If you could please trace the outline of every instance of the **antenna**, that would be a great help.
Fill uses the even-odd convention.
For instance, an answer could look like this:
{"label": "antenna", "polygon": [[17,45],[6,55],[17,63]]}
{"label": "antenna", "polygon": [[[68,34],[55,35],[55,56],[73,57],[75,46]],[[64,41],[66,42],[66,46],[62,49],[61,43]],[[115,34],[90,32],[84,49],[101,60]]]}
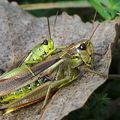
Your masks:
{"label": "antenna", "polygon": [[[48,29],[49,33],[49,39],[53,38],[51,36],[51,32],[49,19],[47,16]],[[53,26],[53,32],[54,34],[54,30],[56,23],[58,14],[58,10],[55,17],[54,25]]]}
{"label": "antenna", "polygon": [[97,25],[93,31],[89,39],[90,41],[93,36],[96,30],[100,24],[101,23],[97,24]]}
{"label": "antenna", "polygon": [[51,39],[51,35],[50,24],[48,16],[47,18],[48,27],[49,35],[49,39]]}
{"label": "antenna", "polygon": [[92,23],[94,24],[95,18],[96,20],[97,12],[95,9],[95,13],[93,17]]}
{"label": "antenna", "polygon": [[97,14],[97,13],[96,9],[95,12],[92,23],[93,27],[92,25],[93,30],[94,29],[93,31],[89,39],[90,41],[93,36],[96,30],[100,24],[101,23],[97,24],[97,27],[96,25],[95,30],[94,28],[94,25]]}
{"label": "antenna", "polygon": [[57,11],[55,17],[53,28],[53,34],[54,32],[56,23],[57,19],[57,18],[59,11]]}

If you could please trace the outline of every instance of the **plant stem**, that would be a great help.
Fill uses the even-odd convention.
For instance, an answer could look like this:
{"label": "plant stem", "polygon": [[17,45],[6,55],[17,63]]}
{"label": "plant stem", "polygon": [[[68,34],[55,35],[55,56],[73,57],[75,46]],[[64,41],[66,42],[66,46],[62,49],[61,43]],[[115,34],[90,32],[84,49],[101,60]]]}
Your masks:
{"label": "plant stem", "polygon": [[87,7],[91,7],[91,6],[88,1],[73,1],[75,2],[71,1],[64,2],[66,1],[62,2],[58,2],[52,3],[43,3],[31,4],[27,4],[19,5],[22,9],[29,10],[45,9],[62,8],[72,8],[81,7],[79,8]]}
{"label": "plant stem", "polygon": [[109,74],[109,79],[120,80],[120,74]]}

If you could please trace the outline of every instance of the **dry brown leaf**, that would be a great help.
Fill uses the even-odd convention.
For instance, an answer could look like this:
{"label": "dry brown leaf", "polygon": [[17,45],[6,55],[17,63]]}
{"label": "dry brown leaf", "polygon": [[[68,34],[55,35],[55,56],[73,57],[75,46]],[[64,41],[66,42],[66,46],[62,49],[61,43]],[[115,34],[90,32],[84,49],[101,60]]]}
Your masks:
{"label": "dry brown leaf", "polygon": [[[17,7],[10,4],[8,2],[0,4],[0,13],[1,19],[0,24],[2,25],[0,31],[1,41],[0,46],[1,57],[0,64],[6,63],[4,67],[9,66],[11,63],[10,59],[11,55],[11,51],[13,51],[12,46],[14,46],[14,50],[16,55],[22,56],[29,50],[34,46],[44,40],[48,35],[47,22],[46,18],[35,18]],[[82,107],[93,92],[96,89],[108,79],[104,78],[98,75],[86,72],[81,78],[77,80],[65,87],[58,91],[52,98],[46,108],[41,115],[36,114],[36,109],[40,108],[40,102],[32,106],[33,107],[24,108],[6,116],[0,118],[2,120],[4,119],[11,120],[17,119],[22,120],[39,120],[37,119],[46,120],[60,120],[65,116],[72,111]],[[116,24],[120,22],[119,17],[117,20],[111,21],[106,21],[100,24],[93,37],[92,40],[94,46],[95,52],[101,54],[102,56],[95,55],[94,67],[95,71],[100,72],[98,73],[103,73],[108,76],[109,67],[111,62],[111,45],[116,42],[117,38],[116,36],[117,32],[115,28]],[[67,45],[74,42],[81,40],[83,38],[89,38],[92,32],[93,28],[91,23],[83,23],[80,18],[76,15],[70,16],[64,13],[60,16],[58,16],[56,27],[54,32],[52,36],[55,42],[55,46],[63,45]],[[50,21],[51,27],[54,22],[55,17],[51,17]],[[95,26],[96,24],[99,22],[95,22]]]}

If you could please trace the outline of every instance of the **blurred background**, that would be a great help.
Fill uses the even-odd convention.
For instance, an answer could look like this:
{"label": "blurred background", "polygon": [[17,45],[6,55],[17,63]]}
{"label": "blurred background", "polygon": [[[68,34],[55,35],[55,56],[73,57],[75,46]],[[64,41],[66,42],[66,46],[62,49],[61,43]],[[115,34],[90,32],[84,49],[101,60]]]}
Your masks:
{"label": "blurred background", "polygon": [[[20,6],[21,7],[26,10],[31,14],[37,17],[55,15],[58,10],[60,15],[63,11],[66,11],[69,15],[78,14],[84,22],[90,22],[94,19],[95,11],[97,11],[96,21],[97,20],[101,22],[105,20],[112,20],[116,17],[120,15],[120,0],[71,0],[73,1],[65,0],[9,0],[9,2],[13,2],[13,1],[17,2]],[[114,52],[112,62],[110,69],[109,76],[110,76],[106,83],[104,84],[95,91],[91,96],[83,108],[77,110],[72,112],[62,120],[120,120],[120,56],[120,46],[119,42]]]}

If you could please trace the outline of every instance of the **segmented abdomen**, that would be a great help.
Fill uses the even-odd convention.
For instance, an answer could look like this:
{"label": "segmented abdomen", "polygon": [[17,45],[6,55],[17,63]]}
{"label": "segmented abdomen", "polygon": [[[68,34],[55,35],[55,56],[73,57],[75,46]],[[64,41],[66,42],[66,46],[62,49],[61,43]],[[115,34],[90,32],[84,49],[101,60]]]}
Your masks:
{"label": "segmented abdomen", "polygon": [[29,93],[33,90],[40,86],[41,85],[49,80],[48,78],[44,77],[42,78],[41,78],[34,82],[30,84],[16,90],[17,91],[12,92],[7,95],[1,97],[0,100],[0,107],[2,107],[8,105],[18,99],[23,97]]}

